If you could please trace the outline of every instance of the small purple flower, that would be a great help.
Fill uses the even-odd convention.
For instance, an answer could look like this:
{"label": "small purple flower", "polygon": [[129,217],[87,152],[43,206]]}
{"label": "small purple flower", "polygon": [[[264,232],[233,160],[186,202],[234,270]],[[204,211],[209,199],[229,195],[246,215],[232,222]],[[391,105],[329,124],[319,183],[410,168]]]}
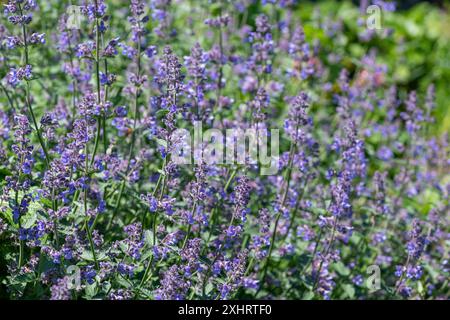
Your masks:
{"label": "small purple flower", "polygon": [[137,54],[137,50],[134,48],[123,43],[119,43],[118,46],[122,48],[122,55],[130,59],[133,59]]}
{"label": "small purple flower", "polygon": [[8,82],[11,86],[15,87],[23,80],[31,80],[32,78],[32,66],[30,65],[26,65],[25,67],[13,68],[10,69],[10,71],[7,76]]}

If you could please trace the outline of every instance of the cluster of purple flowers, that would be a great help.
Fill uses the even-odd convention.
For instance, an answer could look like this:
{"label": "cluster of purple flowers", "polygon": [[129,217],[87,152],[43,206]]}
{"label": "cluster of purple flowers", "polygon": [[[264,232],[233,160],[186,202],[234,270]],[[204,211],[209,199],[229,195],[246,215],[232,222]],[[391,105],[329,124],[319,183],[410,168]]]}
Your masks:
{"label": "cluster of purple flowers", "polygon": [[[45,30],[44,15],[33,17],[33,11],[41,10],[33,0],[9,0],[4,7],[6,20],[0,22],[0,67],[6,72],[0,72],[0,241],[8,242],[0,261],[7,266],[7,274],[0,274],[0,282],[11,298],[86,299],[121,299],[350,298],[387,298],[448,299],[448,211],[449,187],[448,134],[441,137],[428,133],[435,124],[435,88],[408,90],[398,86],[387,67],[379,63],[375,44],[364,41],[368,53],[354,58],[338,71],[337,52],[322,42],[342,31],[340,22],[312,16],[313,23],[295,19],[299,1],[213,1],[199,7],[188,1],[152,0],[115,1],[89,0],[83,2],[84,23],[79,30],[67,29],[68,15],[62,15],[55,30]],[[183,152],[190,152],[193,147],[174,134],[179,129],[191,130],[200,121],[204,132],[209,129],[235,132],[225,143],[237,141],[240,129],[256,129],[261,140],[268,128],[280,129],[279,155],[271,160],[279,163],[279,171],[269,176],[261,175],[262,163],[252,162],[243,150],[235,150],[245,163],[209,163],[204,157],[213,141],[200,141],[196,162],[181,165],[174,160]],[[383,288],[374,294],[365,284],[366,267],[375,264],[382,268]],[[47,0],[48,7],[66,10],[60,2]],[[324,30],[318,38],[312,31],[317,23]],[[395,9],[389,2],[375,1],[389,10]]]}

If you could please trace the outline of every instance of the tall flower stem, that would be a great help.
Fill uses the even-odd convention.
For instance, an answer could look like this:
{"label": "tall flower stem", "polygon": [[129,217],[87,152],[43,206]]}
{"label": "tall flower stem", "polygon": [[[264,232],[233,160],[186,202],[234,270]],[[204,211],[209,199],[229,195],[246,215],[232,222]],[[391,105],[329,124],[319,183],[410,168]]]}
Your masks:
{"label": "tall flower stem", "polygon": [[46,147],[40,131],[31,103],[30,92],[30,85],[28,81],[26,83],[26,98],[25,98],[27,106],[33,122],[34,127],[36,131],[39,142],[44,153],[46,164],[48,168],[50,164],[50,158]]}
{"label": "tall flower stem", "polygon": [[[221,205],[223,201],[223,198],[221,198],[211,211],[211,214],[209,220],[209,231],[207,239],[205,243],[207,244],[203,247],[201,254],[202,252],[202,255],[207,248],[207,245],[209,242],[211,238],[213,232],[218,209]],[[224,192],[227,193],[227,191],[232,181],[236,175],[239,169],[237,166],[232,172],[226,183],[224,188]]]}
{"label": "tall flower stem", "polygon": [[[133,157],[136,137],[136,130],[139,113],[138,111],[139,103],[140,86],[136,85],[135,88],[134,104],[134,108],[133,127],[131,135],[131,141],[127,161],[127,172],[129,171],[132,157]],[[124,189],[126,181],[124,179],[121,184],[119,195],[113,215],[108,225],[107,230],[112,224],[114,219],[118,212],[123,194]],[[137,58],[136,62],[137,70],[137,78],[140,82],[141,66],[141,42],[139,37],[137,44]]]}
{"label": "tall flower stem", "polygon": [[[100,32],[99,28],[98,7],[98,2],[99,1],[95,0],[95,11],[96,45],[96,55],[95,59],[96,71],[96,77],[97,99],[97,104],[100,105],[102,101],[101,100],[101,94],[100,71]],[[99,115],[97,118],[97,129],[94,148],[90,164],[91,167],[94,162],[96,154],[98,149],[99,142],[102,129],[102,117]]]}
{"label": "tall flower stem", "polygon": [[[146,283],[152,264],[153,258],[153,254],[147,266],[140,284],[139,283],[138,289],[138,293],[140,289]],[[157,212],[154,213],[153,226],[153,246],[157,245],[156,244],[157,222]],[[163,178],[161,173],[156,184],[155,188],[152,193],[152,196],[155,196],[156,192],[157,192],[162,181],[162,180],[166,180],[164,176]],[[164,158],[163,167],[163,171],[166,165],[166,159],[168,158]],[[164,188],[163,186],[163,190],[162,190],[160,195],[162,198]],[[183,246],[183,249],[187,238],[186,236]],[[190,225],[189,228],[190,230]]]}
{"label": "tall flower stem", "polygon": [[[107,133],[106,128],[107,130],[106,123],[107,119],[106,112],[104,112],[103,115],[102,124],[103,144],[104,152],[106,153],[108,148],[107,139]],[[105,104],[107,100],[108,102],[108,91],[109,85],[106,85],[104,91],[104,98]],[[104,59],[104,66],[106,77],[108,77],[108,66],[107,59]],[[102,48],[103,46],[103,34],[102,36]],[[105,166],[106,166],[107,169],[107,163]]]}
{"label": "tall flower stem", "polygon": [[[38,125],[31,102],[31,92],[30,83],[27,78],[25,89],[25,103],[32,119],[33,125],[37,135],[39,143],[41,147],[45,157],[45,161],[47,168],[50,166],[50,157],[44,141],[42,137],[41,131]],[[29,64],[29,52],[27,34],[26,25],[22,23],[22,32],[24,43],[24,47],[25,65],[28,66]],[[22,263],[23,257],[23,250],[24,244],[22,240],[20,246],[19,261],[19,265],[23,264]],[[19,2],[18,8],[21,15],[23,15],[22,8]],[[53,198],[54,192],[52,189],[52,204],[55,208],[55,201]],[[58,244],[58,236],[56,231],[55,233],[55,239]],[[57,224],[55,220],[55,231],[57,228]]]}
{"label": "tall flower stem", "polygon": [[[20,240],[19,249],[19,257],[18,266],[19,270],[21,268],[23,263],[24,247],[24,241],[22,240]],[[20,223],[19,224],[19,228],[21,228]]]}
{"label": "tall flower stem", "polygon": [[[275,223],[271,239],[268,255],[264,265],[260,285],[255,295],[256,297],[264,285],[265,279],[267,275],[268,267],[270,263],[271,256],[273,251],[275,239],[278,227],[279,221],[283,212],[280,210],[276,216]],[[292,142],[290,146],[288,165],[286,175],[286,179],[284,191],[282,196],[280,208],[282,209],[286,201],[288,192],[289,190],[292,171],[293,160],[296,147],[296,143]],[[295,130],[298,131],[298,126]]]}
{"label": "tall flower stem", "polygon": [[[24,240],[19,240],[20,244],[19,245],[19,255],[18,266],[19,270],[21,268],[23,263],[24,245]],[[16,190],[15,193],[15,198],[16,206],[18,206],[18,190]],[[20,218],[19,216],[18,222],[19,230],[21,229],[21,223]],[[21,175],[19,173],[19,182],[20,180]]]}
{"label": "tall flower stem", "polygon": [[283,239],[283,243],[287,238],[294,225],[294,223],[295,217],[300,207],[301,200],[305,192],[308,179],[306,179],[303,185],[303,187],[301,191],[298,194],[296,201],[296,205],[293,212],[292,212],[288,228],[285,235]]}
{"label": "tall flower stem", "polygon": [[314,246],[313,252],[310,258],[303,269],[301,271],[299,275],[300,276],[302,276],[308,269],[312,263],[313,261],[313,259],[318,250],[319,245],[322,238],[323,232],[323,231],[321,228],[320,231]]}
{"label": "tall flower stem", "polygon": [[[49,166],[50,160],[47,149],[44,142],[39,129],[33,109],[31,104],[30,89],[30,85],[28,79],[26,82],[26,92],[25,101],[33,121],[33,124],[35,128],[39,142],[44,153],[47,166]],[[29,52],[27,36],[27,32],[25,24],[22,24],[22,32],[24,43],[24,47],[25,65],[29,65]],[[19,2],[18,6],[20,14],[23,16],[22,8]]]}
{"label": "tall flower stem", "polygon": [[[86,234],[88,238],[89,243],[92,255],[93,255],[94,262],[97,270],[99,269],[99,265],[96,256],[94,244],[92,238],[92,236],[91,231],[88,224],[89,217],[88,212],[87,191],[88,193],[87,186],[84,192],[84,209],[85,213],[84,226]],[[85,147],[85,172],[86,180],[88,177],[89,162],[88,157],[88,145],[86,142]],[[88,130],[88,123],[86,118],[86,130]]]}
{"label": "tall flower stem", "polygon": [[232,181],[235,177],[238,171],[238,168],[235,168],[232,172],[224,187],[224,191],[226,192],[226,191],[229,187]]}
{"label": "tall flower stem", "polygon": [[[182,248],[180,249],[184,249],[187,243],[188,239],[190,235],[191,229],[191,224],[189,224],[188,227],[188,229],[182,245]],[[197,202],[195,202],[192,208],[191,212],[191,216],[193,216],[195,212],[197,206]]]}
{"label": "tall flower stem", "polygon": [[143,276],[138,286],[137,290],[137,294],[139,293],[141,288],[146,284],[151,268],[153,261],[154,256],[153,254],[150,258],[150,260],[146,268]]}
{"label": "tall flower stem", "polygon": [[[217,88],[216,99],[214,108],[213,113],[219,115],[219,120],[221,124],[222,128],[223,126],[224,128],[223,117],[221,110],[221,105],[220,100],[222,89],[223,67],[223,63],[222,63],[224,48],[223,44],[223,40],[222,27],[220,23],[219,24],[218,30],[219,34],[219,48],[220,52],[219,71],[217,82]],[[222,17],[222,2],[219,3],[221,3],[220,12],[220,20]]]}
{"label": "tall flower stem", "polygon": [[314,281],[313,290],[315,290],[316,289],[319,282],[320,273],[322,270],[323,265],[325,258],[328,254],[334,241],[336,233],[336,230],[338,222],[338,218],[336,217],[334,222],[331,236],[330,240],[323,256],[320,263],[317,274]]}
{"label": "tall flower stem", "polygon": [[[399,292],[404,276],[405,273],[403,271],[400,277],[400,278],[396,284],[395,289],[393,293],[394,296],[397,296]],[[411,255],[409,253],[408,255],[405,266],[408,266],[411,259]]]}
{"label": "tall flower stem", "polygon": [[69,56],[69,61],[73,78],[72,83],[73,88],[72,95],[72,118],[75,118],[76,114],[76,106],[78,99],[78,82],[77,78],[73,74],[75,68],[74,61],[74,56],[70,37],[68,42]]}

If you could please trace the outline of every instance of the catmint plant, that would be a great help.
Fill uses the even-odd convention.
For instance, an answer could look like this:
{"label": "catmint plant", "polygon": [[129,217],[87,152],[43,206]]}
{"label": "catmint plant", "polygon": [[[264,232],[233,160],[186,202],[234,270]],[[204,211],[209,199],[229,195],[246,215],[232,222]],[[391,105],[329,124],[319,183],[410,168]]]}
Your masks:
{"label": "catmint plant", "polygon": [[[351,4],[291,1],[138,1],[87,0],[82,2],[3,0],[0,29],[0,297],[12,299],[85,300],[388,299],[448,299],[449,160],[448,121],[444,111],[446,70],[438,60],[445,50],[446,39],[439,34],[421,32],[419,8],[412,17],[388,1],[375,1],[383,10],[383,30],[365,29],[367,0],[359,8]],[[406,26],[413,24],[418,32],[406,32]]]}

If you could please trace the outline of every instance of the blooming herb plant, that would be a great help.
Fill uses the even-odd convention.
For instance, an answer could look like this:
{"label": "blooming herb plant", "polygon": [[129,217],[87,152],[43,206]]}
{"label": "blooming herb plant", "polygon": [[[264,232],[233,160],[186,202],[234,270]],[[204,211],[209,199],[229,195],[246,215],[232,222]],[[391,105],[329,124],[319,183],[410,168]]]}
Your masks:
{"label": "blooming herb plant", "polygon": [[[449,136],[441,115],[435,99],[436,86],[405,82],[385,60],[381,47],[391,41],[399,53],[406,44],[397,39],[395,25],[372,31],[364,24],[365,14],[349,3],[341,4],[340,14],[350,16],[351,22],[331,14],[327,7],[295,1],[90,0],[66,2],[50,0],[9,0],[4,3],[0,27],[0,294],[2,298],[27,299],[448,299],[449,260]],[[267,140],[271,128],[280,130],[279,144],[270,144],[278,170],[272,174],[261,174],[262,163],[245,156],[245,150],[231,150],[245,160],[237,163],[207,161],[211,143],[233,143],[240,134],[202,140],[195,147],[195,161],[181,164],[176,161],[181,151],[192,151],[175,133],[178,129],[193,130],[193,123],[202,123],[201,130],[234,131],[254,129],[258,139]],[[398,14],[391,2],[375,1],[389,24]]]}

